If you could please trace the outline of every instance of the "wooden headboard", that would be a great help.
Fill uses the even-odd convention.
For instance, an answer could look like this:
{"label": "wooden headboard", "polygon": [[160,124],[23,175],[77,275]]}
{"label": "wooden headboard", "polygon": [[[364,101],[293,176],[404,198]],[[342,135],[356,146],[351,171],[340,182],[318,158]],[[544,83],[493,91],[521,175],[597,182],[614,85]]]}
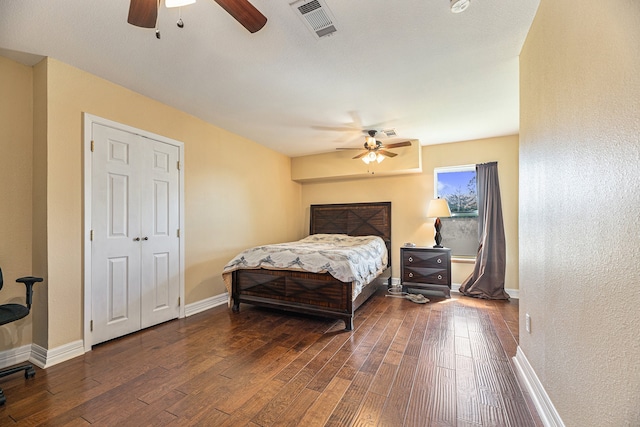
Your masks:
{"label": "wooden headboard", "polygon": [[310,234],[345,234],[353,236],[362,236],[371,235],[380,236],[386,244],[388,253],[388,266],[391,267],[391,202],[375,202],[371,203],[331,204],[310,205]]}

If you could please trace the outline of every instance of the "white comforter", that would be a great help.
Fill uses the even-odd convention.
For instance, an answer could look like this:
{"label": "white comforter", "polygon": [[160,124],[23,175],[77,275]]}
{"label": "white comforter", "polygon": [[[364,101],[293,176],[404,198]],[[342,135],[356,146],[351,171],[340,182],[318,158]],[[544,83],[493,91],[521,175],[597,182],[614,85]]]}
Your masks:
{"label": "white comforter", "polygon": [[260,268],[294,270],[321,273],[327,272],[340,281],[354,283],[353,298],[357,296],[365,285],[380,274],[387,266],[388,257],[386,245],[380,237],[374,236],[349,236],[341,234],[314,234],[299,241],[255,247],[244,251],[231,260],[224,268],[223,275],[227,289],[231,294],[231,282],[230,273],[235,270],[242,269],[255,269]]}

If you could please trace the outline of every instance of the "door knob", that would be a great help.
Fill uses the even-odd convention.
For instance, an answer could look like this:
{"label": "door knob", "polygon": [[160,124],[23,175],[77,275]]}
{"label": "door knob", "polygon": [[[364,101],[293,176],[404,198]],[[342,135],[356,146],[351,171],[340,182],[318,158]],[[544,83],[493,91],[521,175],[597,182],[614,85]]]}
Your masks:
{"label": "door knob", "polygon": [[133,241],[137,241],[135,242],[142,240],[138,237],[137,237],[133,239]]}
{"label": "door knob", "polygon": [[148,237],[145,236],[142,240],[146,241],[149,240]]}

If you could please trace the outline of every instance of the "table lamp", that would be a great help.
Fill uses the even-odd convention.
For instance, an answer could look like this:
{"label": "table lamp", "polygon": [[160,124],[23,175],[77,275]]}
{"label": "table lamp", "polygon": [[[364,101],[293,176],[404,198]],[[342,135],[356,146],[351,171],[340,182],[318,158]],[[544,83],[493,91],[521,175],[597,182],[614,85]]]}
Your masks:
{"label": "table lamp", "polygon": [[451,217],[451,213],[448,204],[448,202],[444,199],[437,198],[430,201],[428,206],[427,213],[427,218],[436,218],[434,223],[435,233],[435,243],[434,248],[441,248],[444,246],[441,245],[442,237],[440,232],[442,224],[440,218],[443,217]]}

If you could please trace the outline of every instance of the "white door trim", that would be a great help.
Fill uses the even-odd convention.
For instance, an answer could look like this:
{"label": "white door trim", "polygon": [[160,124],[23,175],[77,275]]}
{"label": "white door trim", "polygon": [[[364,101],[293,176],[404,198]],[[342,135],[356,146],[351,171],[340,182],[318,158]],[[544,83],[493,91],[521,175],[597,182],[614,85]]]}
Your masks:
{"label": "white door trim", "polygon": [[91,330],[92,308],[92,261],[90,237],[91,232],[92,178],[91,145],[93,124],[99,124],[117,129],[155,140],[178,147],[180,167],[179,172],[179,226],[180,230],[179,249],[179,260],[180,264],[179,275],[180,301],[180,318],[185,317],[184,263],[184,153],[184,143],[179,141],[86,113],[83,113],[83,179],[84,183],[83,246],[83,258],[84,272],[83,276],[84,288],[83,334],[84,352],[90,351],[93,344]]}

